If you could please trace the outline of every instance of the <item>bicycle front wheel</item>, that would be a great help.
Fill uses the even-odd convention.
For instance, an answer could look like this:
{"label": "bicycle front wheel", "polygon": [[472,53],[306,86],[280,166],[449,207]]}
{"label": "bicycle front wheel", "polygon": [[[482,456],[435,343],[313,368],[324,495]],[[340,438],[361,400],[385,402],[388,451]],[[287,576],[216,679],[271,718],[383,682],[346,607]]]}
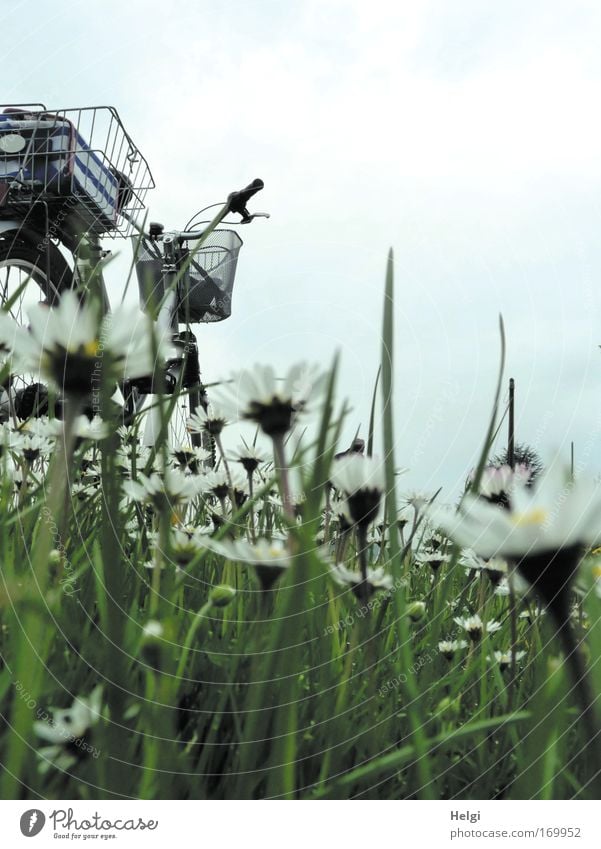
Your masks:
{"label": "bicycle front wheel", "polygon": [[[182,359],[172,363],[167,370],[166,381],[167,394],[162,400],[162,414],[157,405],[158,401],[157,396],[149,396],[150,406],[147,411],[144,439],[145,445],[154,446],[158,440],[164,439],[172,451],[182,458],[182,464],[189,449],[202,448],[208,455],[203,465],[208,468],[213,467],[215,460],[215,450],[214,441],[208,433],[190,433],[188,429],[188,419],[197,409],[206,405],[206,396],[202,386],[198,361],[198,351],[195,338],[188,330],[177,334],[177,347],[184,345],[185,350],[182,354]],[[166,413],[169,417],[165,427],[163,419]]]}
{"label": "bicycle front wheel", "polygon": [[185,343],[186,358],[183,367],[184,385],[188,387],[185,396],[178,399],[170,421],[170,440],[172,445],[177,443],[190,444],[195,448],[202,448],[208,455],[205,464],[205,468],[212,468],[215,464],[215,441],[207,432],[197,433],[189,433],[187,429],[187,418],[193,415],[200,408],[207,409],[207,398],[201,378],[197,340],[188,325],[185,330],[178,334],[180,340]]}

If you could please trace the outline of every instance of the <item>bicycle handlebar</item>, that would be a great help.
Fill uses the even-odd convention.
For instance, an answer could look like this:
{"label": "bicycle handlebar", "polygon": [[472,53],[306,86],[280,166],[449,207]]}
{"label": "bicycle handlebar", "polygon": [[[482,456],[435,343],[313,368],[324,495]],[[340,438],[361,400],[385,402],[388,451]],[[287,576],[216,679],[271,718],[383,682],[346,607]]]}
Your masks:
{"label": "bicycle handlebar", "polygon": [[[241,224],[249,223],[255,217],[269,217],[268,213],[259,213],[251,216],[246,207],[248,200],[264,187],[264,183],[261,179],[257,178],[244,189],[230,193],[225,203],[215,217],[209,222],[208,227],[198,230],[174,231],[163,232],[163,225],[156,223],[150,222],[150,237],[152,241],[159,241],[166,243],[203,240],[207,236],[217,227],[230,212],[239,214],[242,218]],[[143,227],[132,221],[139,233],[143,235]]]}
{"label": "bicycle handlebar", "polygon": [[246,206],[251,197],[264,188],[264,182],[259,178],[257,178],[245,188],[239,191],[233,192],[228,196],[227,203],[227,210],[242,215],[242,223],[249,221],[251,217]]}

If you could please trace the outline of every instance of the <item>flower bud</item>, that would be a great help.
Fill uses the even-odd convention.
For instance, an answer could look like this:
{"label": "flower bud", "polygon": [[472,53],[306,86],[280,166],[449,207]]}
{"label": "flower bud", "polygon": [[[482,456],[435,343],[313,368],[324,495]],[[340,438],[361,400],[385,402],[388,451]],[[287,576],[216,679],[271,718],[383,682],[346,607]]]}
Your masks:
{"label": "flower bud", "polygon": [[423,619],[426,613],[426,606],[425,602],[421,601],[413,601],[407,606],[406,611],[407,616],[411,619],[411,621],[416,623]]}
{"label": "flower bud", "polygon": [[236,591],[233,587],[226,585],[215,585],[212,589],[209,595],[209,600],[212,606],[220,608],[228,606],[232,602],[236,595]]}
{"label": "flower bud", "polygon": [[162,624],[155,620],[150,620],[144,627],[141,648],[141,654],[145,662],[155,671],[160,671],[162,665],[161,658],[164,647],[164,641],[163,637],[164,631]]}
{"label": "flower bud", "polygon": [[56,549],[52,549],[49,553],[49,564],[52,568],[52,566],[59,566],[61,562],[62,558],[62,554],[60,550]]}
{"label": "flower bud", "polygon": [[440,717],[455,718],[459,715],[461,706],[460,703],[460,696],[454,699],[447,696],[440,701],[436,707],[434,713]]}

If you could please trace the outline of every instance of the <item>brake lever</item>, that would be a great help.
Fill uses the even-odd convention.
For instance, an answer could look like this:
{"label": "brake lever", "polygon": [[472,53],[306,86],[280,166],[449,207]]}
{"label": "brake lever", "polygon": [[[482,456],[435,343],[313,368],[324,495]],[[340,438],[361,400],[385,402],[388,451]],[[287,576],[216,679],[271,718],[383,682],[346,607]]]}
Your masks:
{"label": "brake lever", "polygon": [[270,218],[270,213],[261,212],[245,215],[240,223],[241,224],[246,224],[251,223],[253,219],[258,218]]}

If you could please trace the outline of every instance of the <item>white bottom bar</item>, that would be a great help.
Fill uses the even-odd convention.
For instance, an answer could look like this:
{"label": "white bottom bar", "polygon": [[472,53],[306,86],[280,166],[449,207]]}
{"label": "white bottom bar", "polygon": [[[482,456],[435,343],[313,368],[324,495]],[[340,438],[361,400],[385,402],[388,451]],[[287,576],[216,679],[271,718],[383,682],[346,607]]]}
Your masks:
{"label": "white bottom bar", "polygon": [[393,849],[410,846],[422,847],[469,846],[552,846],[597,847],[599,843],[598,806],[597,802],[541,802],[519,801],[479,802],[329,801],[325,802],[227,801],[220,802],[142,801],[99,801],[95,802],[30,800],[22,802],[0,802],[0,831],[3,845],[12,848],[35,836],[35,846],[60,845],[71,843],[104,845],[119,841],[118,846],[165,846],[167,840],[193,841],[194,846],[242,847],[260,845],[262,849],[300,849],[328,847],[371,849],[380,843]]}

